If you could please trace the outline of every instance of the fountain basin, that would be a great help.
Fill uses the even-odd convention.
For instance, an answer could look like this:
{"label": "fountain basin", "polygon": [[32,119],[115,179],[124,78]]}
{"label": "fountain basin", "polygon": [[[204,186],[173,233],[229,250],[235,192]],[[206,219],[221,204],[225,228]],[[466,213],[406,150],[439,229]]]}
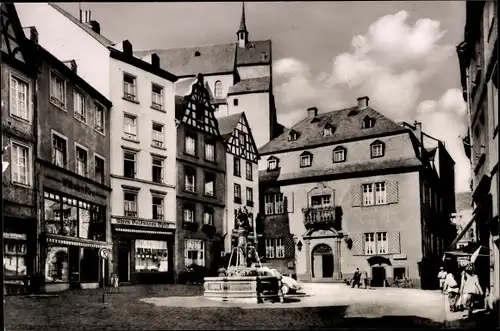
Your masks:
{"label": "fountain basin", "polygon": [[270,276],[232,276],[228,277],[204,277],[204,297],[208,299],[223,301],[233,301],[251,303],[261,303],[265,300],[271,300],[283,302],[283,295],[281,291],[281,281],[278,277]]}

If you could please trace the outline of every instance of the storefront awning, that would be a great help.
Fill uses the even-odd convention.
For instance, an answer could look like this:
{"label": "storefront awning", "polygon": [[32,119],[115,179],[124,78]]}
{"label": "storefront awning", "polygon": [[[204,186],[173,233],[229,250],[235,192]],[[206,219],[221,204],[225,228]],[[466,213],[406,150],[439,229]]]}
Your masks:
{"label": "storefront awning", "polygon": [[153,234],[168,235],[172,235],[175,233],[171,232],[159,231],[149,230],[135,229],[125,228],[121,228],[117,227],[113,230],[120,232],[136,233]]}
{"label": "storefront awning", "polygon": [[104,242],[91,241],[87,240],[82,240],[78,238],[73,238],[69,237],[50,234],[47,234],[46,237],[47,243],[62,245],[75,246],[93,248],[100,248],[105,247],[110,249],[111,245]]}

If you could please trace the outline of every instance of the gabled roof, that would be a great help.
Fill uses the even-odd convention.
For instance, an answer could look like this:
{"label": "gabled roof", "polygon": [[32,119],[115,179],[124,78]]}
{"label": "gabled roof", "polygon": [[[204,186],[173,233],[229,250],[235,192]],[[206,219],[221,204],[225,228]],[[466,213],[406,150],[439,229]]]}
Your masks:
{"label": "gabled roof", "polygon": [[[312,123],[310,118],[306,118],[285,131],[280,135],[260,148],[259,152],[261,155],[299,149],[331,144],[340,143],[347,140],[364,138],[368,138],[382,134],[401,133],[410,131],[409,130],[395,123],[370,107],[365,108],[359,111],[356,115],[348,116],[350,112],[358,107],[345,108],[345,109],[327,112],[316,116],[320,120]],[[361,129],[362,120],[367,116],[376,120],[373,128]],[[323,136],[323,129],[327,122],[336,127],[334,134],[327,136]],[[299,132],[299,138],[293,142],[288,140],[288,133],[292,130]]]}
{"label": "gabled roof", "polygon": [[103,46],[108,47],[114,45],[114,42],[113,42],[102,35],[94,31],[93,31],[91,27],[84,23],[80,22],[81,21],[54,3],[47,3],[51,6],[57,10],[62,14],[93,37],[103,45]]}
{"label": "gabled roof", "polygon": [[242,112],[234,114],[218,118],[219,131],[221,135],[224,139],[225,140],[231,136],[239,121],[243,113]]}
{"label": "gabled roof", "polygon": [[455,194],[456,208],[457,211],[461,210],[472,209],[472,192],[459,192]]}
{"label": "gabled roof", "polygon": [[[271,40],[264,40],[262,41],[249,41],[245,48],[237,47],[236,52],[236,65],[252,65],[259,64],[263,65],[271,63]],[[263,52],[268,57],[262,58]]]}
{"label": "gabled roof", "polygon": [[240,81],[236,84],[229,87],[228,95],[240,94],[244,93],[257,92],[269,92],[271,89],[271,81],[269,76],[264,76],[266,77],[261,77],[246,79]]}

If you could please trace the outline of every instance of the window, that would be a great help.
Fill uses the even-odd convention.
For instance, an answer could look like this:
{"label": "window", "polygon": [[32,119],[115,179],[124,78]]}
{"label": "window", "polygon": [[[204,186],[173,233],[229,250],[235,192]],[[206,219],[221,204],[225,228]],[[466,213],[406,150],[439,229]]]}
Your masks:
{"label": "window", "polygon": [[323,130],[323,135],[326,136],[331,136],[333,133],[333,129],[330,125],[326,125]]}
{"label": "window", "polygon": [[283,258],[285,257],[285,253],[284,240],[281,238],[276,238],[272,239],[266,239],[265,241],[266,253],[266,258]]}
{"label": "window", "polygon": [[95,181],[99,183],[104,184],[105,182],[104,176],[105,172],[104,166],[105,164],[105,160],[97,156],[95,156]]}
{"label": "window", "polygon": [[3,259],[4,263],[4,269],[5,277],[7,278],[10,276],[27,276],[27,269],[26,265],[25,258],[27,251],[27,244],[23,241],[4,238],[4,255]]}
{"label": "window", "polygon": [[152,206],[153,210],[152,211],[153,219],[158,220],[164,220],[164,199],[163,197],[153,196],[152,199]]}
{"label": "window", "polygon": [[211,140],[206,140],[205,143],[205,159],[209,161],[214,162],[215,160],[215,145],[213,141]]}
{"label": "window", "polygon": [[204,209],[203,224],[209,225],[213,225],[213,209],[211,208],[206,208]]}
{"label": "window", "polygon": [[162,158],[154,157],[152,159],[152,181],[156,183],[163,183],[163,169],[164,161]]}
{"label": "window", "polygon": [[266,239],[265,243],[266,251],[266,258],[274,258],[275,256],[275,251],[274,240],[272,239]]}
{"label": "window", "polygon": [[253,207],[253,188],[249,187],[247,187],[246,190],[246,197],[247,205],[249,205],[249,202]]}
{"label": "window", "polygon": [[311,166],[312,156],[310,153],[302,153],[304,154],[300,156],[300,167],[309,167]]}
{"label": "window", "polygon": [[298,133],[295,131],[293,130],[289,132],[289,138],[288,136],[289,141],[296,141],[298,138]]}
{"label": "window", "polygon": [[239,146],[243,148],[245,148],[247,139],[246,138],[246,134],[240,131],[238,133]]}
{"label": "window", "polygon": [[137,212],[137,193],[129,192],[125,192],[124,195],[124,215],[130,217],[137,217],[138,213]]}
{"label": "window", "polygon": [[149,240],[139,239],[135,239],[135,270],[138,272],[149,272],[153,271],[162,272],[168,272],[168,247],[166,241]]}
{"label": "window", "polygon": [[[387,202],[386,190],[386,186],[385,182],[378,182],[380,183],[364,184],[362,185],[363,193],[363,205],[374,205],[386,204]],[[375,190],[375,195],[374,193]]]}
{"label": "window", "polygon": [[136,165],[137,153],[132,151],[124,151],[124,177],[131,178],[135,178],[136,176]]}
{"label": "window", "polygon": [[183,221],[189,223],[193,223],[195,222],[194,215],[194,208],[189,206],[185,206],[183,212]]}
{"label": "window", "polygon": [[215,195],[215,190],[214,192],[215,186],[215,175],[208,173],[206,173],[205,176],[205,186],[204,191],[205,195],[214,197],[213,196]]}
{"label": "window", "polygon": [[394,267],[393,270],[394,279],[402,279],[406,278],[406,268],[404,267]]}
{"label": "window", "polygon": [[246,179],[252,181],[253,179],[253,170],[252,163],[250,161],[246,161]]}
{"label": "window", "polygon": [[388,252],[388,247],[387,232],[381,232],[377,233],[377,244],[376,242],[377,250],[377,254],[387,254]]}
{"label": "window", "polygon": [[233,100],[233,106],[238,106],[238,99],[236,98],[234,99]]}
{"label": "window", "polygon": [[240,177],[241,175],[241,163],[239,158],[235,156],[234,158],[233,167],[234,167],[233,172],[234,176]]}
{"label": "window", "polygon": [[124,134],[125,138],[133,140],[137,140],[137,117],[132,115],[126,114],[124,114]]}
{"label": "window", "polygon": [[319,195],[317,196],[312,196],[311,199],[311,207],[315,208],[319,208],[332,205],[331,199],[331,195]]}
{"label": "window", "polygon": [[18,183],[26,185],[30,185],[30,170],[31,168],[30,163],[29,148],[12,142],[11,159],[12,157],[12,180],[14,183]]}
{"label": "window", "polygon": [[135,101],[136,99],[136,77],[125,73],[124,76],[124,98],[130,100]]}
{"label": "window", "polygon": [[278,159],[275,157],[270,157],[268,160],[268,170],[276,170],[278,167]]}
{"label": "window", "polygon": [[101,133],[104,133],[105,129],[104,116],[104,107],[98,103],[94,103],[94,126],[95,130]]}
{"label": "window", "polygon": [[74,117],[83,122],[86,122],[86,112],[85,95],[75,90],[73,94],[74,100]]}
{"label": "window", "polygon": [[240,184],[235,183],[234,186],[234,202],[239,203],[241,203],[241,188]]}
{"label": "window", "polygon": [[285,249],[284,245],[283,240],[282,238],[277,238],[276,240],[275,238],[276,254],[276,258],[284,258],[285,256]]}
{"label": "window", "polygon": [[160,86],[155,84],[152,84],[152,107],[156,109],[161,110],[163,109],[163,87]]}
{"label": "window", "polygon": [[153,121],[152,126],[152,146],[162,148],[164,147],[164,135],[163,130],[164,132],[164,127],[162,124],[154,123]]}
{"label": "window", "polygon": [[282,214],[284,211],[284,207],[283,203],[284,199],[282,193],[278,193],[274,194],[270,194],[265,196],[265,209],[266,215],[278,214]]}
{"label": "window", "polygon": [[222,82],[220,81],[216,81],[214,86],[214,90],[215,98],[223,98],[223,89]]}
{"label": "window", "polygon": [[184,242],[185,266],[188,267],[194,264],[200,266],[205,266],[205,242],[200,240],[190,239],[186,239]]}
{"label": "window", "polygon": [[370,147],[371,147],[371,158],[383,157],[384,155],[384,143],[383,143],[379,141],[375,141],[377,142],[372,143]]}
{"label": "window", "polygon": [[334,149],[333,154],[333,161],[334,163],[343,162],[346,160],[346,151],[344,148],[338,147]]}
{"label": "window", "polygon": [[53,133],[52,138],[53,159],[53,163],[57,166],[64,168],[66,168],[67,164],[67,140],[61,136],[57,135],[58,134]]}
{"label": "window", "polygon": [[10,85],[10,114],[20,118],[28,121],[30,120],[29,111],[29,99],[29,84],[26,82],[16,77],[11,76]]}
{"label": "window", "polygon": [[195,179],[196,173],[194,168],[186,167],[185,170],[185,190],[189,192],[195,192]]}
{"label": "window", "polygon": [[186,133],[185,140],[185,153],[190,155],[195,156],[196,154],[196,137],[194,134],[190,133]]}
{"label": "window", "polygon": [[80,175],[83,176],[87,176],[88,166],[88,152],[84,149],[78,146],[76,146],[76,159],[75,172]]}
{"label": "window", "polygon": [[365,236],[365,255],[373,255],[375,252],[375,246],[374,233],[366,233]]}
{"label": "window", "polygon": [[385,204],[386,202],[386,187],[385,182],[381,182],[379,183],[375,183],[375,204]]}
{"label": "window", "polygon": [[373,128],[374,124],[374,119],[371,118],[367,116],[363,119],[361,127],[362,126],[363,129],[372,128]]}
{"label": "window", "polygon": [[50,75],[51,83],[50,88],[51,102],[57,106],[64,109],[65,107],[66,98],[65,93],[65,80],[53,72],[52,71]]}
{"label": "window", "polygon": [[373,197],[373,184],[364,184],[362,185],[363,191],[363,205],[372,205],[374,204]]}

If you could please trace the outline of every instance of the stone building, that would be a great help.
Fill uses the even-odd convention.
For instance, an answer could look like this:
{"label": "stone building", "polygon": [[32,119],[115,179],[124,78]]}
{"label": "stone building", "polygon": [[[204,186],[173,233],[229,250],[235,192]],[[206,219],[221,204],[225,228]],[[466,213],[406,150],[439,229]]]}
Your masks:
{"label": "stone building", "polygon": [[[2,3],[0,20],[1,34],[1,59],[0,63],[1,77],[1,96],[2,132],[1,136],[2,164],[2,210],[4,254],[3,258],[5,286],[9,291],[18,291],[28,285],[28,277],[33,275],[37,270],[37,262],[36,258],[37,246],[36,177],[35,170],[37,127],[36,81],[37,77],[36,48],[36,32],[33,28],[33,40],[26,39],[14,5]],[[9,166],[4,170],[4,162]]]}
{"label": "stone building", "polygon": [[180,79],[175,85],[176,101],[176,109],[175,114],[178,125],[177,130],[177,216],[176,249],[176,270],[179,275],[193,264],[204,267],[211,272],[215,272],[221,262],[223,250],[224,212],[226,197],[226,155],[224,142],[219,132],[217,120],[214,115],[214,109],[210,102],[209,92],[205,87],[204,77],[200,74],[195,78]]}
{"label": "stone building", "polygon": [[63,62],[40,46],[39,51],[40,61],[40,76],[38,82],[38,129],[37,166],[40,206],[40,258],[43,283],[42,289],[48,292],[67,289],[73,286],[84,288],[99,286],[102,274],[98,249],[104,247],[111,248],[111,237],[109,224],[110,186],[110,140],[109,113],[111,102],[77,75],[77,64],[71,60]]}
{"label": "stone building", "polygon": [[416,287],[438,287],[433,283],[444,246],[451,241],[446,235],[450,228],[450,215],[454,210],[454,204],[445,202],[449,195],[454,196],[454,163],[441,142],[432,149],[425,147],[421,125],[396,124],[369,106],[368,97],[358,98],[358,106],[319,114],[316,107],[307,109],[307,117],[261,148],[259,167],[261,223],[264,229],[264,235],[259,245],[266,256],[266,260],[283,273],[295,273],[298,279],[304,281],[340,281],[351,278],[356,268],[367,271],[373,287],[387,285],[396,277],[408,277]]}
{"label": "stone building", "polygon": [[[457,46],[458,59],[460,66],[464,100],[467,102],[469,118],[469,135],[463,140],[466,153],[470,159],[472,179],[471,187],[473,192],[472,197],[474,205],[474,216],[469,223],[476,222],[478,244],[489,249],[490,259],[483,264],[485,272],[480,272],[480,281],[484,286],[488,286],[496,299],[500,298],[500,288],[498,280],[500,279],[499,224],[500,197],[499,192],[500,187],[499,162],[498,156],[499,150],[498,69],[498,33],[498,1],[466,1],[466,19],[464,32],[464,41]],[[463,231],[454,242],[458,241],[465,232]]]}

